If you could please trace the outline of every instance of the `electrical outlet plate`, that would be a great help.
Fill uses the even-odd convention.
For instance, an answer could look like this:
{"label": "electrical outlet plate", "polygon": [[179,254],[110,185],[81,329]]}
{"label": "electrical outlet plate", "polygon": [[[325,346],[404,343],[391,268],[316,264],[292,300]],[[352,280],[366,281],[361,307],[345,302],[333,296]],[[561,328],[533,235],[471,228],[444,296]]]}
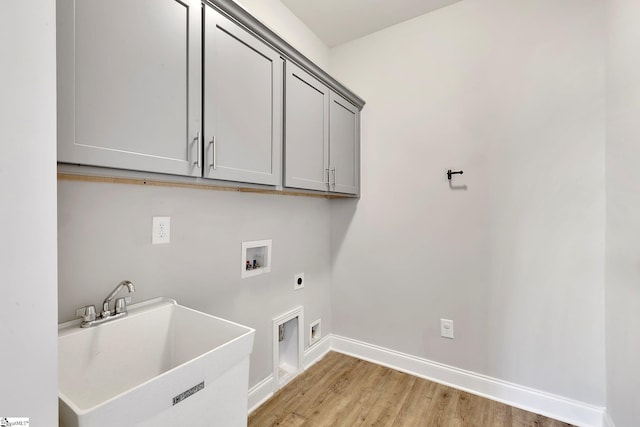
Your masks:
{"label": "electrical outlet plate", "polygon": [[321,339],[322,335],[321,330],[321,319],[316,320],[316,321],[309,325],[309,345],[312,345]]}
{"label": "electrical outlet plate", "polygon": [[298,290],[304,288],[304,273],[299,273],[294,276],[294,290]]}
{"label": "electrical outlet plate", "polygon": [[441,321],[441,337],[445,338],[454,339],[454,329],[453,320],[444,319],[440,319]]}
{"label": "electrical outlet plate", "polygon": [[152,232],[152,244],[166,244],[170,243],[170,217],[153,217]]}

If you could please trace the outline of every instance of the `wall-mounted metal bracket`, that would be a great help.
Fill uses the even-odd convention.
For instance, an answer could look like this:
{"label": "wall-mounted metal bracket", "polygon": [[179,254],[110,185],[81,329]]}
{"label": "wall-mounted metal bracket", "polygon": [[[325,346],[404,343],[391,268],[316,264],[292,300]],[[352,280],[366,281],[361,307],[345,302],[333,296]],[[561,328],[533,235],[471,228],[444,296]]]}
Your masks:
{"label": "wall-mounted metal bracket", "polygon": [[457,174],[463,174],[463,171],[456,171],[448,170],[447,173],[448,180],[451,180],[452,176],[452,175]]}

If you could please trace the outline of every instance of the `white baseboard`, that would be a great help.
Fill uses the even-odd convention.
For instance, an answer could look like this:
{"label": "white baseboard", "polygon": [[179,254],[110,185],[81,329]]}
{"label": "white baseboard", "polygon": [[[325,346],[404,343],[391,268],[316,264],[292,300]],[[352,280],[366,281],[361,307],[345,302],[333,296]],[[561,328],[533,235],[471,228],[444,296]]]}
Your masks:
{"label": "white baseboard", "polygon": [[603,422],[603,426],[606,427],[615,427],[615,424],[606,410],[604,413]]}
{"label": "white baseboard", "polygon": [[323,358],[327,353],[331,351],[332,347],[331,342],[331,336],[325,336],[315,343],[312,346],[305,350],[303,358],[303,369],[305,370]]}
{"label": "white baseboard", "polygon": [[273,396],[274,392],[274,379],[272,374],[249,389],[248,398],[248,413],[250,414],[256,409]]}
{"label": "white baseboard", "polygon": [[579,426],[592,427],[602,427],[605,413],[603,408],[493,378],[391,350],[340,336],[331,335],[331,350],[342,353],[385,366],[477,395],[484,397],[526,410]]}

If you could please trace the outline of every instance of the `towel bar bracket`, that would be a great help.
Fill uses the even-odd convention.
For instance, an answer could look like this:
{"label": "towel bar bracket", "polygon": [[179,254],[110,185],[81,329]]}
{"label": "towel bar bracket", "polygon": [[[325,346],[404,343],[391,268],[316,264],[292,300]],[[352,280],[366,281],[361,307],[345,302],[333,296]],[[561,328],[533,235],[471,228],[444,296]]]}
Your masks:
{"label": "towel bar bracket", "polygon": [[463,174],[463,171],[456,171],[448,170],[447,173],[448,180],[450,180],[452,179],[452,175],[457,174]]}

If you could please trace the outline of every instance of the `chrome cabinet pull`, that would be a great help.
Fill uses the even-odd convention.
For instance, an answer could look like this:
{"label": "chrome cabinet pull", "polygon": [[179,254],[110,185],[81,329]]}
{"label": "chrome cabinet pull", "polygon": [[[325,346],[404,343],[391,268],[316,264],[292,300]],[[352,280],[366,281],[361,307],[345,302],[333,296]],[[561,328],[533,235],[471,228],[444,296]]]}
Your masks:
{"label": "chrome cabinet pull", "polygon": [[336,184],[336,169],[337,168],[333,167],[331,169],[333,177],[333,190],[335,190]]}
{"label": "chrome cabinet pull", "polygon": [[216,170],[216,139],[214,135],[209,143],[209,144],[211,148],[212,156],[212,161],[209,167],[212,170]]}
{"label": "chrome cabinet pull", "polygon": [[201,151],[200,136],[200,132],[197,132],[196,136],[194,140],[197,146],[197,156],[195,161],[194,164],[197,168],[201,168],[200,160],[201,156]]}

